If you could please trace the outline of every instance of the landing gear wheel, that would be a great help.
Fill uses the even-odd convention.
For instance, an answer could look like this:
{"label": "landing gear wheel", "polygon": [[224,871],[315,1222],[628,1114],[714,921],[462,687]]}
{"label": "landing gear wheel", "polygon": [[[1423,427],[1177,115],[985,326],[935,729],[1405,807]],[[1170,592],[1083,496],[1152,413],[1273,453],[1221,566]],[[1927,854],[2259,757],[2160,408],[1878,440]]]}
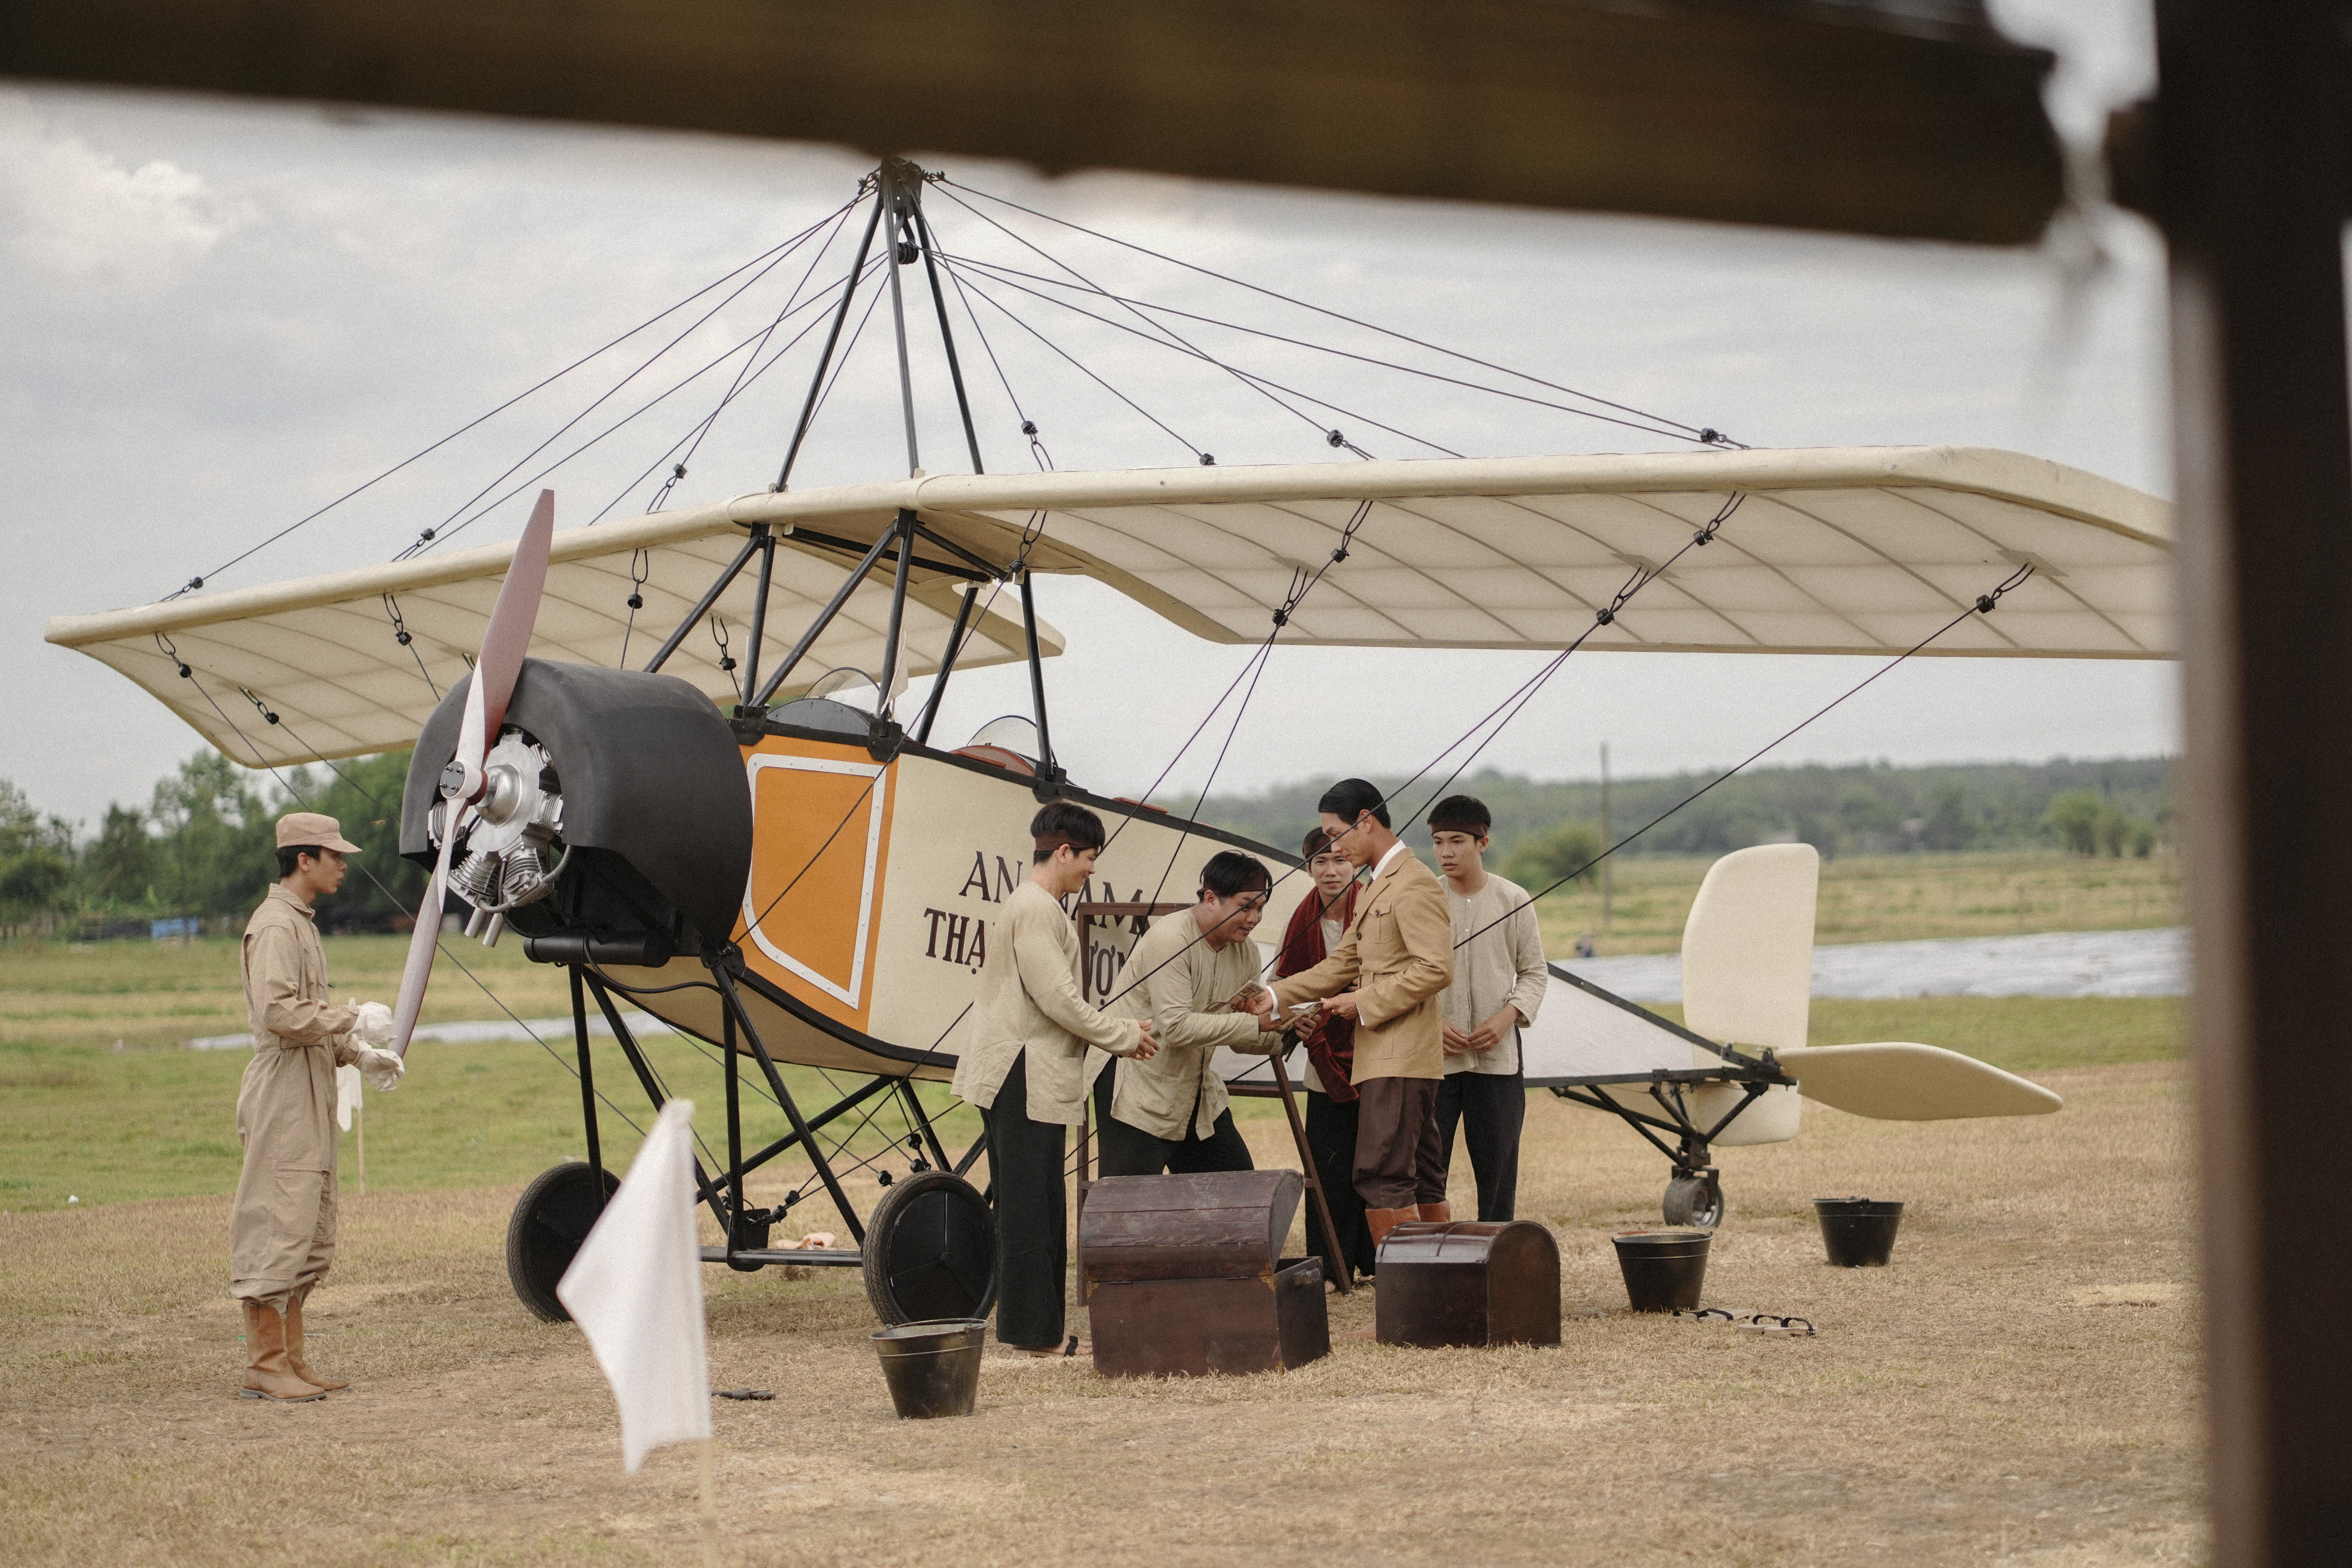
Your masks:
{"label": "landing gear wheel", "polygon": [[1711,1230],[1719,1225],[1726,1208],[1718,1180],[1711,1174],[1677,1176],[1665,1188],[1662,1208],[1665,1224]]}
{"label": "landing gear wheel", "polygon": [[865,1282],[870,1303],[884,1325],[944,1320],[984,1319],[994,1304],[997,1291],[994,1218],[982,1194],[966,1181],[946,1171],[927,1169],[891,1184],[868,1218],[863,1247]]}
{"label": "landing gear wheel", "polygon": [[548,1322],[568,1321],[571,1316],[554,1291],[602,1210],[603,1203],[617,1191],[620,1180],[610,1171],[604,1172],[601,1200],[591,1167],[582,1163],[565,1163],[542,1173],[524,1189],[513,1211],[507,1236],[506,1258],[510,1281],[519,1299],[537,1317]]}

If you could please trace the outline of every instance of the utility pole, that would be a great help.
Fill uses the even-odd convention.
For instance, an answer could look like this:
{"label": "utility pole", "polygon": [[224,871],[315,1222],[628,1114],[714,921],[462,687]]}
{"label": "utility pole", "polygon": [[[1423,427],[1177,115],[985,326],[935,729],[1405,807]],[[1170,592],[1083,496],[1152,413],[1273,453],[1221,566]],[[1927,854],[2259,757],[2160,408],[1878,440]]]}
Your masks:
{"label": "utility pole", "polygon": [[1605,858],[1601,863],[1601,927],[1605,932],[1610,927],[1612,915],[1613,856],[1606,856],[1612,844],[1609,748],[1605,741],[1600,747],[1601,778],[1600,834],[1601,848]]}

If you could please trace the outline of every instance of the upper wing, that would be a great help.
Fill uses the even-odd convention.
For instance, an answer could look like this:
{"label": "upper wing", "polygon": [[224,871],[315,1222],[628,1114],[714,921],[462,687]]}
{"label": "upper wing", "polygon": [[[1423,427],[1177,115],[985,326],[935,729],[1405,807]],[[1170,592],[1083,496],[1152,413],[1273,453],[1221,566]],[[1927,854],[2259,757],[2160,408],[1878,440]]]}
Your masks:
{"label": "upper wing", "polygon": [[[188,595],[131,610],[50,619],[47,640],[89,653],[148,689],[236,762],[282,763],[397,749],[413,743],[439,697],[469,668],[514,551],[510,542],[247,589]],[[725,503],[557,533],[530,652],[541,658],[604,666],[643,666],[742,547],[748,530]],[[835,593],[873,534],[852,549],[786,533],[775,553],[762,664],[771,669]],[[796,695],[830,668],[849,666],[879,676],[893,563],[886,556],[799,665],[779,700]],[[971,565],[918,542],[904,625],[904,674],[935,671],[966,583],[942,567]],[[1025,658],[1016,592],[983,582],[972,634],[958,658],[959,668]],[[709,628],[698,626],[664,668],[724,701],[743,677],[719,668],[721,650]],[[746,565],[713,607],[737,659],[747,652],[757,561]],[[1041,650],[1058,655],[1063,639],[1041,622]],[[283,721],[269,724],[239,689],[250,692]],[[177,675],[184,661],[204,687]],[[634,590],[645,603],[633,613],[626,603]]]}
{"label": "upper wing", "polygon": [[[1006,560],[1024,524],[1043,527],[1032,560],[1037,570],[1090,574],[1202,637],[1230,643],[1262,639],[1307,575],[1324,574],[1286,619],[1285,642],[1347,646],[1560,648],[1578,637],[1635,572],[1666,562],[1736,495],[1740,502],[1707,547],[1690,550],[1585,646],[1609,649],[1891,654],[1905,651],[1963,616],[1924,652],[1945,655],[2149,658],[2173,656],[2169,505],[2120,484],[2044,460],[1979,448],[1885,447],[1353,463],[930,478],[850,489],[742,498],[734,511],[868,538],[903,504],[990,559]],[[2035,572],[1989,616],[1967,614],[1979,596],[2029,563]],[[1344,534],[1348,559],[1330,563]]]}
{"label": "upper wing", "polygon": [[[866,544],[910,507],[932,535],[919,544],[907,620],[909,675],[935,668],[961,584],[955,572],[1011,567],[1094,576],[1202,637],[1255,642],[1285,611],[1285,641],[1335,646],[1560,648],[1590,631],[1589,647],[1621,650],[1895,654],[1940,631],[1927,655],[2171,658],[2170,508],[2152,496],[2052,462],[1979,448],[1886,447],[1348,463],[926,478],[741,498],[558,535],[533,654],[603,665],[657,646],[761,520],[790,530],[777,553],[768,658],[798,636]],[[394,748],[413,741],[435,696],[457,677],[479,637],[512,548],[499,545],[95,616],[53,617],[47,640],[89,651],[149,689],[232,756],[283,762]],[[877,671],[888,605],[887,576],[875,574],[795,672],[810,679],[838,665]],[[287,721],[276,729],[234,715],[255,744],[242,744],[174,668],[184,660],[222,700],[245,687]],[[1635,574],[1665,563],[1737,496],[1738,504],[1706,547],[1689,550],[1605,626],[1593,617]],[[1017,616],[983,615],[961,661],[989,664],[1024,656]],[[700,629],[667,668],[723,697],[717,643]],[[741,650],[754,589],[748,569],[716,605]],[[1977,597],[2028,563],[2034,572],[1989,616],[1968,613]],[[651,565],[633,626],[626,605],[637,550]]]}

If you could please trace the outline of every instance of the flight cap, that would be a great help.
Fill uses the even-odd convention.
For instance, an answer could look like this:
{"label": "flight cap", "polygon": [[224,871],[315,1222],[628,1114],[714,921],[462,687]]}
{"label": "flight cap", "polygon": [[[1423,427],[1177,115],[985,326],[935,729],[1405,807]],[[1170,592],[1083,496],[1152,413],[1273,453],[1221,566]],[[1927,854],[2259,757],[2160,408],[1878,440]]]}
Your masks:
{"label": "flight cap", "polygon": [[338,820],[323,814],[299,812],[281,816],[275,825],[277,847],[312,846],[333,849],[347,855],[361,853],[361,847],[342,838]]}

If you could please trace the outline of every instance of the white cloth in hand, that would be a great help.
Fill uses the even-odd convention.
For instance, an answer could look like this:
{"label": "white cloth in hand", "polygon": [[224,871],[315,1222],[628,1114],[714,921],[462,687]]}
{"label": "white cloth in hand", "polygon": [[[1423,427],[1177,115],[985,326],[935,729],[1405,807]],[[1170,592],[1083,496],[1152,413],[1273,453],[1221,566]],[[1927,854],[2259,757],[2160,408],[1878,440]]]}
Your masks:
{"label": "white cloth in hand", "polygon": [[385,1004],[369,1001],[356,1004],[357,1021],[353,1032],[364,1045],[380,1047],[389,1047],[394,1041],[393,1012]]}
{"label": "white cloth in hand", "polygon": [[401,1058],[388,1051],[363,1047],[356,1063],[367,1087],[381,1092],[390,1092],[397,1088],[404,1072],[404,1064]]}

